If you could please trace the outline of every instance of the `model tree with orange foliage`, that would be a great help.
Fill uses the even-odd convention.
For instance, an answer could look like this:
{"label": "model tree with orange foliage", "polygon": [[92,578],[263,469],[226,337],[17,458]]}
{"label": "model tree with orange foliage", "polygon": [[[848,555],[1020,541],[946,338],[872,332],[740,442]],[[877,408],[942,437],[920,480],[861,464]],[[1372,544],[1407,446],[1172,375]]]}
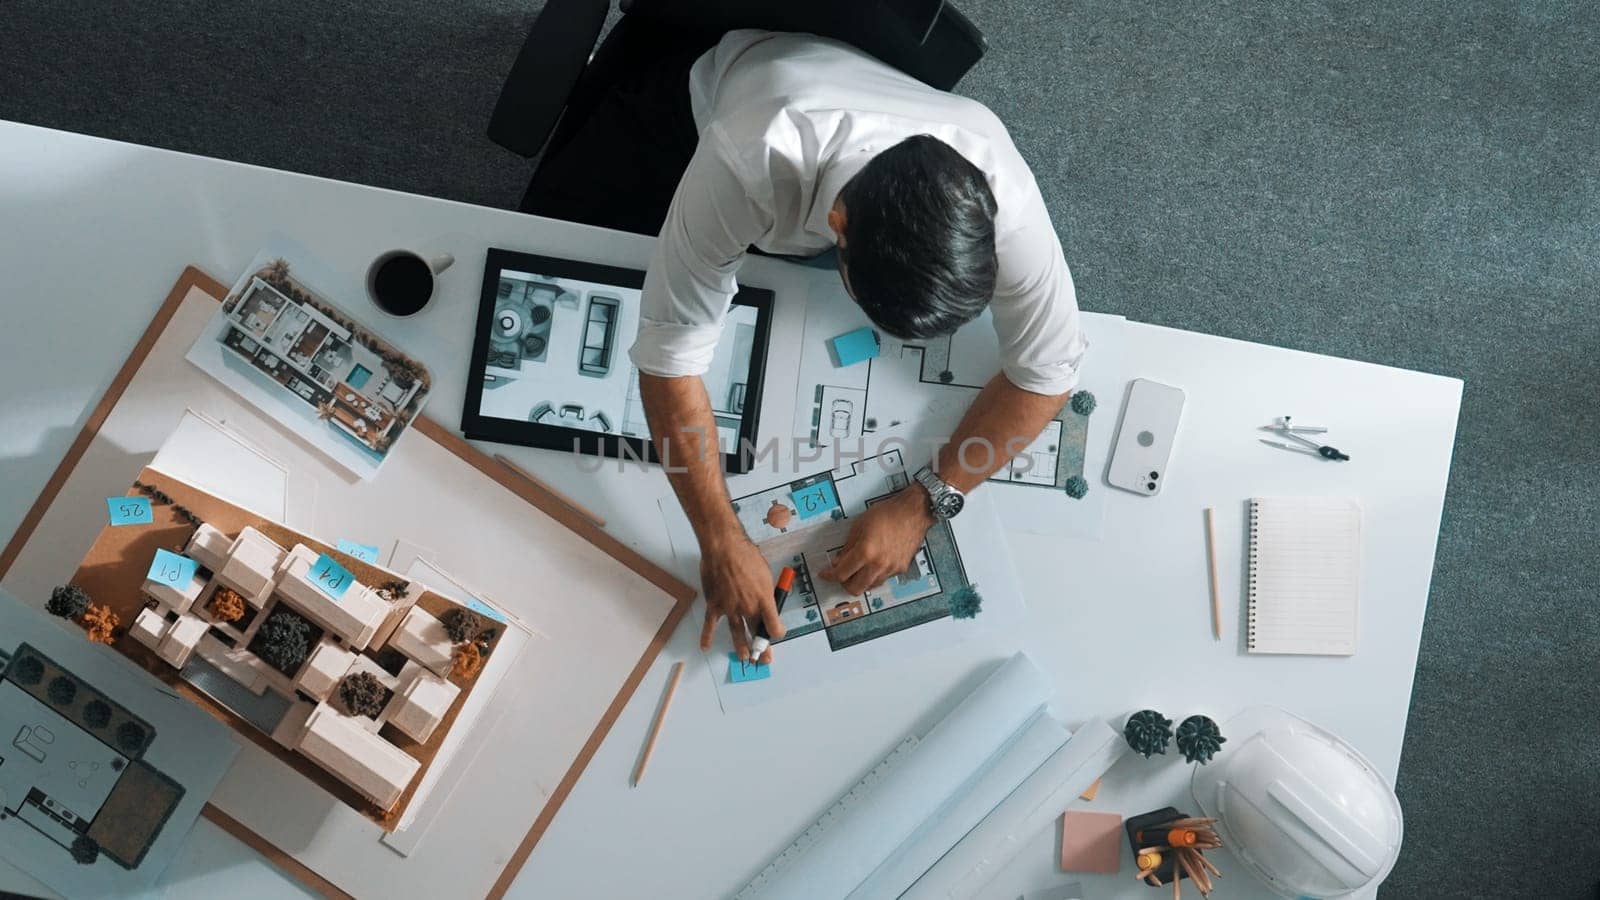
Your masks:
{"label": "model tree with orange foliage", "polygon": [[477,675],[483,664],[483,655],[476,644],[469,642],[456,645],[453,654],[452,674],[461,678],[471,678]]}
{"label": "model tree with orange foliage", "polygon": [[209,611],[220,621],[230,623],[237,622],[243,617],[245,610],[245,600],[240,594],[230,588],[218,586],[208,606]]}
{"label": "model tree with orange foliage", "polygon": [[120,624],[120,619],[109,606],[91,603],[82,617],[82,623],[86,630],[86,636],[90,641],[108,645],[114,643],[116,636],[116,630]]}

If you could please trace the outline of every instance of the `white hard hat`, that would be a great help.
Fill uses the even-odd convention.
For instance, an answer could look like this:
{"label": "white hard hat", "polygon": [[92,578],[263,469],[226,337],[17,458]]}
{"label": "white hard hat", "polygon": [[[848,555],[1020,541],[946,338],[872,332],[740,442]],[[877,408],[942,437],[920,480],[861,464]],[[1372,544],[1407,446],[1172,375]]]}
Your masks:
{"label": "white hard hat", "polygon": [[1196,766],[1192,781],[1193,797],[1206,816],[1216,817],[1223,843],[1248,869],[1282,897],[1339,898],[1381,882],[1389,874],[1397,858],[1403,835],[1402,812],[1393,790],[1371,763],[1339,737],[1283,710],[1272,707],[1252,707],[1223,725],[1228,749],[1208,765]]}

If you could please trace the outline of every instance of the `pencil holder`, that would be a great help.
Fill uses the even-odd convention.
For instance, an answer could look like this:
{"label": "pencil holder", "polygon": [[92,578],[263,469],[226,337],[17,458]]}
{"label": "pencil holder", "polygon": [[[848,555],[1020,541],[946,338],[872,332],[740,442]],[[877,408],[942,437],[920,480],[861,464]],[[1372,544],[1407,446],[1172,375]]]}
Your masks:
{"label": "pencil holder", "polygon": [[[1165,824],[1187,818],[1187,814],[1180,811],[1173,807],[1168,807],[1126,819],[1124,825],[1130,848],[1136,859],[1140,850],[1163,841],[1139,841],[1136,836],[1142,831],[1153,831]],[[1161,886],[1171,884],[1175,876],[1180,879],[1188,877],[1178,867],[1175,856],[1170,853],[1165,853],[1161,863],[1153,872]]]}

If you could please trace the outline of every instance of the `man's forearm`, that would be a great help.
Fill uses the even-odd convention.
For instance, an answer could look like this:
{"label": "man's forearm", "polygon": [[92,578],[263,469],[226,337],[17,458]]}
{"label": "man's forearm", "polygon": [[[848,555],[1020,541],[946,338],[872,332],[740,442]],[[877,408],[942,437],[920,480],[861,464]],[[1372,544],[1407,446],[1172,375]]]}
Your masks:
{"label": "man's forearm", "polygon": [[981,390],[947,443],[938,454],[936,468],[941,478],[961,491],[971,491],[1008,463],[1011,458],[1030,444],[1060,410],[1069,395],[1041,395],[1017,388],[1002,374],[998,374]]}
{"label": "man's forearm", "polygon": [[652,437],[671,484],[702,548],[742,537],[744,532],[733,511],[722,469],[715,422],[702,380],[694,376],[666,378],[640,373],[640,393]]}

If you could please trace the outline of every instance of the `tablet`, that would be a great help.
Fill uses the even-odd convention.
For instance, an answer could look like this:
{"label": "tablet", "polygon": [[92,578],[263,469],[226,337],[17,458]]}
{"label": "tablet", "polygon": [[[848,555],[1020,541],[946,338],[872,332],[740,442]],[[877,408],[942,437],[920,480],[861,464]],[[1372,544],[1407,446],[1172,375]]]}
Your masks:
{"label": "tablet", "polygon": [[[461,429],[471,439],[658,462],[639,395],[638,372],[627,355],[638,329],[644,271],[490,248],[487,256]],[[736,474],[750,470],[757,435],[773,298],[771,291],[741,286],[729,309],[710,369],[704,375],[726,471]]]}

